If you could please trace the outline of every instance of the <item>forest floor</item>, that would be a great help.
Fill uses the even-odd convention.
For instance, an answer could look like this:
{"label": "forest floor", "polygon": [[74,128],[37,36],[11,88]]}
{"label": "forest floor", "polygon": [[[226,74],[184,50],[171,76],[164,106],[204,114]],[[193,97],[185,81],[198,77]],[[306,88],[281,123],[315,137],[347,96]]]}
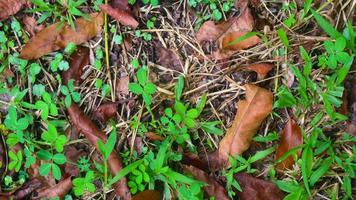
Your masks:
{"label": "forest floor", "polygon": [[180,1],[134,0],[0,0],[0,199],[112,199],[116,198],[143,200],[170,199],[190,200],[201,199],[285,200],[312,199],[354,199],[356,184],[356,83],[354,58],[356,54],[356,0],[299,0],[291,1],[239,0],[184,0]]}

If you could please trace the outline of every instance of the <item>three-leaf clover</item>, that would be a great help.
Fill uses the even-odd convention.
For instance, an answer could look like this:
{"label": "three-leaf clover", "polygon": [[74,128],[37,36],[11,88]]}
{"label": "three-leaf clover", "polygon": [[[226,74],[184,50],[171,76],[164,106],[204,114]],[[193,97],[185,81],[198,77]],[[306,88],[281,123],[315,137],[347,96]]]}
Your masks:
{"label": "three-leaf clover", "polygon": [[345,49],[346,45],[346,40],[342,37],[340,37],[336,39],[335,43],[334,43],[330,41],[326,41],[324,42],[324,46],[328,54],[326,61],[327,66],[331,68],[331,69],[335,69],[337,66],[337,64],[338,62],[343,64],[347,63],[350,59],[350,57],[347,52],[342,51]]}
{"label": "three-leaf clover", "polygon": [[65,95],[65,104],[68,109],[71,106],[72,100],[77,103],[80,102],[80,95],[79,93],[75,91],[74,85],[74,81],[72,79],[68,81],[68,87],[64,85],[62,85],[60,89],[62,94]]}
{"label": "three-leaf clover", "polygon": [[42,95],[43,102],[42,100],[38,100],[35,104],[35,108],[39,110],[41,110],[41,118],[45,120],[49,119],[48,118],[48,115],[50,114],[53,116],[57,116],[58,114],[58,110],[55,103],[52,102],[52,99],[49,93],[45,92]]}
{"label": "three-leaf clover", "polygon": [[80,196],[84,194],[85,191],[92,192],[96,191],[95,190],[95,185],[92,183],[94,179],[94,172],[92,171],[88,171],[85,176],[84,178],[75,178],[73,181],[73,186],[74,192],[76,196]]}
{"label": "three-leaf clover", "polygon": [[149,82],[148,81],[147,72],[147,68],[145,67],[143,67],[138,70],[136,75],[138,82],[139,83],[129,83],[128,87],[131,92],[138,95],[142,95],[144,101],[146,105],[146,106],[150,106],[152,102],[152,96],[150,96],[156,92],[156,87],[153,83]]}
{"label": "three-leaf clover", "polygon": [[17,173],[20,169],[22,165],[22,159],[23,161],[22,153],[23,152],[19,151],[16,153],[12,151],[9,151],[9,157],[11,160],[8,166],[10,170],[15,169],[15,170]]}
{"label": "three-leaf clover", "polygon": [[47,142],[54,146],[54,148],[57,150],[55,151],[62,152],[63,150],[63,148],[67,141],[67,137],[64,135],[59,135],[55,126],[50,123],[49,122],[47,131],[43,132],[41,136],[42,139]]}
{"label": "three-leaf clover", "polygon": [[54,162],[50,162],[44,163],[40,166],[39,171],[40,175],[43,176],[47,176],[51,171],[53,176],[56,180],[60,180],[62,175],[61,172],[61,171],[58,165],[65,164],[67,160],[66,159],[65,155],[61,153],[56,153],[58,154],[53,155],[48,151],[44,150],[40,150],[37,154],[37,157],[42,160],[51,160]]}
{"label": "three-leaf clover", "polygon": [[26,130],[30,123],[31,123],[32,119],[30,116],[26,115],[24,116],[26,117],[20,118],[18,120],[18,117],[16,109],[14,106],[10,106],[8,110],[8,113],[5,119],[4,123],[7,129],[17,132],[15,133],[17,134],[13,133],[9,134],[7,139],[6,142],[10,147],[14,145],[19,142],[23,143],[24,141],[23,135],[23,131]]}

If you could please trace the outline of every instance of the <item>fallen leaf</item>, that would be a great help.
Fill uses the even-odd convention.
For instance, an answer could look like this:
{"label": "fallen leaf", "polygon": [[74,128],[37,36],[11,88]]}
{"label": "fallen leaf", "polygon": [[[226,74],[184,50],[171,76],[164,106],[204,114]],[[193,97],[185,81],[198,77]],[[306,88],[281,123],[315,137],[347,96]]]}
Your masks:
{"label": "fallen leaf", "polygon": [[352,108],[353,112],[351,117],[351,121],[348,123],[347,132],[348,133],[353,136],[356,137],[356,103],[353,103]]}
{"label": "fallen leaf", "polygon": [[0,3],[0,21],[4,20],[11,16],[15,14],[24,7],[30,5],[30,2],[27,0],[1,0]]}
{"label": "fallen leaf", "polygon": [[130,7],[128,1],[129,0],[111,0],[110,3],[110,5],[114,8],[120,8],[126,11],[130,11]]}
{"label": "fallen leaf", "polygon": [[35,190],[39,189],[44,186],[44,184],[42,180],[38,178],[34,178],[30,179],[26,182],[18,189],[16,191],[13,195],[13,199],[26,199],[26,197],[30,196]]}
{"label": "fallen leaf", "polygon": [[101,105],[93,112],[93,118],[99,121],[104,123],[105,122],[111,118],[115,117],[116,116],[118,103],[116,102],[109,102]]}
{"label": "fallen leaf", "polygon": [[139,193],[132,198],[132,200],[162,200],[162,195],[159,191],[153,190],[146,190],[144,191]]}
{"label": "fallen leaf", "polygon": [[273,100],[273,96],[271,92],[263,88],[259,87],[255,85],[248,84],[245,86],[246,90],[246,100],[240,100],[237,105],[237,112],[231,127],[227,131],[224,137],[220,142],[218,150],[209,156],[209,164],[212,169],[217,169],[226,166],[228,159],[229,155],[233,156],[241,154],[249,148],[252,138],[255,134],[266,117],[271,113],[272,109]]}
{"label": "fallen leaf", "polygon": [[56,23],[49,26],[44,29],[36,34],[25,46],[22,50],[20,56],[23,59],[28,59],[28,60],[40,58],[42,56],[57,50],[64,48],[71,42],[72,42],[78,45],[83,43],[98,35],[102,31],[102,26],[104,22],[102,13],[94,13],[90,15],[92,20],[87,20],[84,18],[78,18],[75,22],[75,29],[73,29],[67,24],[60,28],[60,23]]}
{"label": "fallen leaf", "polygon": [[69,193],[69,192],[72,188],[72,183],[71,176],[67,177],[68,178],[63,179],[55,185],[55,186],[43,189],[38,191],[33,195],[33,199],[42,199],[44,198],[49,199],[53,198],[58,197],[61,199],[64,198],[65,195]]}
{"label": "fallen leaf", "polygon": [[[277,149],[276,150],[276,159],[278,159],[284,155],[287,152],[293,148],[299,145],[303,145],[303,137],[301,129],[297,123],[296,122],[296,121],[289,117],[288,121],[283,130],[280,137],[280,142]],[[294,160],[292,156],[289,156],[284,160],[277,165],[277,169],[282,170],[290,169],[293,165],[294,164]],[[299,156],[301,152],[299,150],[298,155]]]}
{"label": "fallen leaf", "polygon": [[258,36],[254,35],[236,43],[235,40],[248,33],[252,31],[254,26],[254,20],[250,10],[247,6],[244,10],[243,8],[240,16],[234,17],[227,21],[216,24],[212,21],[208,21],[204,23],[198,31],[196,35],[198,42],[208,41],[213,42],[217,42],[219,49],[211,54],[209,57],[218,60],[225,59],[231,56],[240,50],[246,49],[256,45],[261,41]]}
{"label": "fallen leaf", "polygon": [[151,132],[146,132],[145,135],[149,140],[154,141],[163,141],[164,139],[164,137],[160,136],[155,133]]}
{"label": "fallen leaf", "polygon": [[65,155],[68,161],[71,161],[65,163],[65,169],[64,171],[68,174],[75,177],[76,175],[77,177],[80,173],[78,166],[76,164],[80,157],[84,157],[86,154],[86,152],[82,149],[78,149],[72,145],[69,145],[64,148]]}
{"label": "fallen leaf", "polygon": [[238,196],[240,200],[282,200],[284,197],[284,193],[274,184],[268,181],[267,181],[260,179],[254,177],[245,173],[238,173],[234,175],[234,177],[237,181],[241,187],[242,191],[243,192],[237,192],[237,196]]}
{"label": "fallen leaf", "polygon": [[139,24],[137,20],[129,13],[123,9],[121,8],[114,8],[109,5],[108,5],[102,4],[104,5],[100,5],[100,10],[106,13],[122,24],[128,26],[133,27],[131,28],[136,29]]}
{"label": "fallen leaf", "polygon": [[78,47],[76,51],[71,55],[70,60],[70,66],[68,70],[62,73],[63,81],[64,84],[67,84],[70,79],[72,79],[74,80],[76,84],[79,84],[81,82],[82,82],[81,76],[83,72],[84,67],[88,65],[89,65],[90,59],[89,60],[90,49],[86,47]]}
{"label": "fallen leaf", "polygon": [[25,16],[22,21],[25,26],[24,27],[25,30],[30,33],[31,36],[33,36],[38,32],[44,29],[46,27],[43,24],[39,25],[37,25],[36,19],[32,17],[28,16]]}
{"label": "fallen leaf", "polygon": [[238,70],[248,71],[252,71],[256,72],[258,76],[258,80],[263,80],[267,75],[273,68],[274,66],[273,64],[265,63],[260,63],[256,64],[252,64],[244,67],[238,68]]}
{"label": "fallen leaf", "polygon": [[185,165],[191,165],[200,169],[208,169],[209,167],[208,163],[199,158],[199,156],[195,154],[191,153],[184,153],[180,162]]}
{"label": "fallen leaf", "polygon": [[[72,124],[98,149],[98,141],[99,139],[106,143],[107,137],[85,114],[79,107],[77,104],[73,103],[67,110],[71,120]],[[122,198],[124,200],[130,200],[131,196],[130,191],[127,185],[126,176],[114,185],[115,191],[118,197]],[[121,161],[118,156],[118,153],[114,150],[109,156],[108,161],[108,165],[114,177],[123,167]]]}
{"label": "fallen leaf", "polygon": [[123,77],[122,77],[116,81],[116,87],[115,89],[117,98],[120,99],[124,96],[129,95],[129,91],[128,86],[130,80],[129,76],[125,76]]}
{"label": "fallen leaf", "polygon": [[190,166],[186,165],[183,165],[184,170],[188,172],[194,176],[198,181],[201,181],[207,183],[207,186],[202,187],[208,196],[209,197],[215,197],[215,199],[222,200],[229,200],[229,198],[225,189],[225,188],[212,177],[202,170],[191,165]]}
{"label": "fallen leaf", "polygon": [[165,48],[160,45],[156,45],[155,50],[156,57],[158,58],[157,63],[162,66],[179,72],[183,72],[184,65],[178,55],[173,51],[169,49]]}

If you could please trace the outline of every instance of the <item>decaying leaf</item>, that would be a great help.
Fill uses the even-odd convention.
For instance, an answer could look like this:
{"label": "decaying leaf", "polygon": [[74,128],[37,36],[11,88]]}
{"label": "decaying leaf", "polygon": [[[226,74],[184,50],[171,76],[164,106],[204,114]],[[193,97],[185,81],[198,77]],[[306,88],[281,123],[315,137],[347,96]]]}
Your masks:
{"label": "decaying leaf", "polygon": [[33,199],[42,199],[44,198],[49,199],[53,198],[58,197],[61,199],[72,189],[72,181],[70,176],[64,179],[63,179],[55,185],[55,186],[43,189],[39,191],[33,195]]}
{"label": "decaying leaf", "polygon": [[238,102],[237,107],[237,112],[231,127],[227,131],[224,137],[220,142],[219,147],[217,151],[210,155],[209,159],[211,167],[215,169],[225,166],[227,163],[228,157],[229,155],[233,156],[241,154],[249,148],[252,138],[255,134],[266,117],[271,113],[272,109],[273,100],[273,96],[271,92],[263,88],[259,87],[255,85],[248,84],[246,87],[246,99]]}
{"label": "decaying leaf", "polygon": [[0,3],[0,21],[4,20],[11,16],[15,14],[25,6],[30,4],[30,1],[26,0],[1,0]]}
{"label": "decaying leaf", "polygon": [[[107,140],[107,137],[90,119],[80,108],[77,104],[73,103],[67,110],[71,120],[72,124],[98,149],[98,140],[101,139],[105,144]],[[131,200],[131,195],[127,183],[125,176],[118,182],[114,185],[115,191],[118,197],[124,200]],[[122,169],[122,165],[121,161],[118,156],[118,153],[114,150],[109,156],[108,160],[108,164],[111,171],[114,176]]]}
{"label": "decaying leaf", "polygon": [[108,102],[99,106],[93,113],[93,118],[99,121],[104,122],[105,122],[111,118],[115,117],[117,112],[117,110],[118,102]]}
{"label": "decaying leaf", "polygon": [[353,111],[352,113],[351,120],[348,125],[347,129],[347,133],[348,133],[353,136],[356,137],[356,103],[353,103],[352,106],[352,111]]}
{"label": "decaying leaf", "polygon": [[146,190],[144,191],[139,193],[132,198],[132,200],[162,200],[162,195],[159,191],[153,190]]}
{"label": "decaying leaf", "polygon": [[42,180],[38,178],[32,178],[25,183],[18,189],[16,191],[13,195],[13,199],[24,199],[32,194],[35,190],[39,189],[44,186],[44,184]]}
{"label": "decaying leaf", "polygon": [[151,132],[146,132],[145,135],[149,140],[154,141],[163,141],[164,139],[164,137],[160,136],[155,133]]}
{"label": "decaying leaf", "polygon": [[117,98],[120,99],[122,99],[123,96],[128,95],[129,95],[129,91],[128,86],[130,80],[129,76],[125,76],[118,79],[117,78],[115,90]]}
{"label": "decaying leaf", "polygon": [[168,68],[169,69],[175,70],[179,72],[183,72],[184,65],[183,64],[183,63],[177,54],[173,51],[169,49],[165,48],[160,45],[156,45],[155,52],[157,59],[158,57],[157,63],[164,67]]}
{"label": "decaying leaf", "polygon": [[37,25],[36,19],[32,17],[28,16],[26,16],[22,21],[25,26],[24,27],[25,30],[30,33],[31,36],[33,36],[38,32],[44,29],[46,27],[43,24],[39,25]]}
{"label": "decaying leaf", "polygon": [[274,184],[270,182],[260,179],[254,177],[245,173],[238,173],[234,175],[234,177],[237,181],[241,187],[242,191],[243,192],[238,192],[237,195],[238,196],[240,200],[281,200],[285,197],[284,196],[283,192]]}
{"label": "decaying leaf", "polygon": [[81,76],[83,72],[84,67],[88,65],[90,61],[89,57],[90,49],[86,47],[78,47],[78,49],[71,55],[70,62],[70,66],[68,70],[62,73],[63,81],[64,84],[67,84],[70,79],[73,79],[77,84],[81,82],[82,81]]}
{"label": "decaying leaf", "polygon": [[204,190],[209,197],[215,197],[215,199],[224,200],[229,200],[229,198],[225,189],[225,188],[212,177],[202,170],[193,166],[184,165],[183,167],[185,171],[186,171],[192,174],[197,180],[207,183],[208,185],[203,187]]}
{"label": "decaying leaf", "polygon": [[132,27],[134,30],[139,25],[138,21],[129,13],[123,9],[121,8],[114,8],[109,5],[100,5],[101,12],[102,11],[106,13],[122,24],[125,25]]}
{"label": "decaying leaf", "polygon": [[206,41],[217,42],[219,47],[218,51],[212,53],[211,57],[218,60],[230,57],[232,55],[236,52],[240,50],[246,49],[256,45],[261,41],[259,37],[255,35],[248,37],[241,41],[235,41],[239,38],[252,31],[254,26],[254,20],[250,10],[247,6],[246,8],[242,10],[240,16],[234,17],[227,21],[217,24],[212,21],[208,21],[204,23],[198,31],[196,35],[198,41],[201,42]]}
{"label": "decaying leaf", "polygon": [[[276,159],[278,159],[284,155],[287,152],[293,148],[299,145],[303,144],[303,137],[301,129],[297,123],[296,122],[296,121],[291,118],[289,118],[287,123],[284,128],[281,134],[280,141],[279,145],[276,151]],[[293,166],[294,162],[293,156],[289,156],[284,160],[277,165],[277,169],[282,170],[289,169]],[[301,152],[299,150],[298,154],[299,156]]]}
{"label": "decaying leaf", "polygon": [[88,20],[84,18],[80,18],[75,21],[75,29],[73,29],[67,24],[60,28],[60,23],[56,23],[49,26],[44,29],[36,34],[25,46],[22,50],[20,56],[21,58],[30,60],[39,58],[42,56],[57,50],[64,48],[71,42],[72,42],[78,45],[83,43],[94,37],[100,33],[104,22],[102,13],[94,13],[90,15],[92,20]]}
{"label": "decaying leaf", "polygon": [[260,63],[256,64],[253,64],[239,68],[238,69],[238,70],[249,71],[253,71],[257,73],[258,79],[259,80],[263,80],[267,75],[273,68],[274,66],[273,64],[265,63]]}

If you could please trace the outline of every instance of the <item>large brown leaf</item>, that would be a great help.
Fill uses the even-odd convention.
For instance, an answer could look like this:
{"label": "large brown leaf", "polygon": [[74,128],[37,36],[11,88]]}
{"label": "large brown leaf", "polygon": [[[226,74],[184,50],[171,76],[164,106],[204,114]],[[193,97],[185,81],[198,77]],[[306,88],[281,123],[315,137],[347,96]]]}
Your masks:
{"label": "large brown leaf", "polygon": [[118,102],[108,102],[99,106],[93,113],[93,117],[99,121],[103,122],[103,123],[112,118],[116,116],[117,110]]}
{"label": "large brown leaf", "polygon": [[256,63],[258,64],[253,64],[239,68],[237,69],[239,70],[248,71],[252,71],[256,72],[258,77],[257,76],[258,80],[263,80],[272,69],[273,69],[274,65],[269,63]]}
{"label": "large brown leaf", "polygon": [[[291,118],[289,118],[289,119],[283,130],[281,134],[281,137],[279,145],[276,151],[276,159],[278,159],[284,155],[287,152],[293,148],[299,145],[303,144],[303,137],[301,129],[297,123]],[[293,156],[289,156],[284,160],[277,165],[277,169],[282,170],[289,169],[293,166],[294,162]],[[300,155],[300,151],[299,150],[298,155]]]}
{"label": "large brown leaf", "polygon": [[153,190],[146,190],[144,191],[139,193],[132,198],[132,200],[162,200],[162,195],[159,191]]}
{"label": "large brown leaf", "polygon": [[234,175],[234,177],[238,182],[241,187],[242,191],[243,192],[238,192],[237,195],[238,196],[240,200],[282,200],[284,197],[284,193],[274,184],[268,181],[267,181],[260,179],[254,177],[245,173],[239,173]]}
{"label": "large brown leaf", "polygon": [[36,34],[25,46],[22,50],[20,57],[24,59],[36,59],[42,56],[57,50],[64,48],[71,42],[72,42],[78,45],[83,43],[94,37],[100,33],[104,22],[102,13],[94,13],[89,16],[91,16],[91,20],[80,18],[75,21],[75,29],[73,29],[67,24],[60,28],[60,23],[56,23],[49,26],[44,29]]}
{"label": "large brown leaf", "polygon": [[121,8],[114,8],[109,5],[100,5],[100,7],[101,11],[105,12],[116,20],[124,25],[126,25],[132,27],[134,30],[139,25],[138,21],[129,13],[123,9]]}
{"label": "large brown leaf", "polygon": [[204,186],[203,188],[206,193],[209,197],[215,197],[215,199],[220,200],[229,200],[229,198],[225,189],[225,188],[212,177],[202,170],[191,165],[190,166],[186,165],[183,165],[184,170],[188,172],[194,176],[197,180],[207,183],[207,186]]}
{"label": "large brown leaf", "polygon": [[90,49],[86,47],[78,47],[78,49],[71,55],[70,62],[70,68],[62,73],[63,81],[64,84],[67,84],[70,79],[73,79],[77,84],[81,82],[82,81],[81,76],[83,72],[84,67],[88,65],[90,60],[89,61],[89,57]]}
{"label": "large brown leaf", "polygon": [[271,92],[263,88],[259,87],[255,85],[248,84],[246,87],[246,99],[238,102],[237,108],[237,112],[231,127],[227,131],[224,137],[220,142],[218,150],[212,154],[211,154],[209,158],[211,167],[216,169],[222,167],[227,164],[228,156],[231,155],[233,156],[241,154],[249,148],[252,138],[255,134],[266,117],[270,114],[272,110],[273,96]]}
{"label": "large brown leaf", "polygon": [[61,199],[72,189],[72,181],[70,176],[64,179],[63,179],[55,185],[56,186],[46,188],[39,191],[34,195],[33,199],[41,199],[46,198],[44,199],[49,199],[53,198],[58,197]]}
{"label": "large brown leaf", "polygon": [[[72,124],[98,149],[98,143],[99,139],[106,143],[107,137],[90,119],[80,108],[77,104],[73,103],[67,110],[71,120]],[[125,176],[118,182],[114,185],[117,196],[124,200],[131,200],[131,195],[127,183]],[[122,164],[117,152],[114,150],[109,156],[108,161],[109,167],[111,171],[114,176],[123,168]]]}
{"label": "large brown leaf", "polygon": [[4,20],[11,16],[12,15],[16,14],[19,10],[25,6],[30,4],[28,0],[0,0],[0,21]]}
{"label": "large brown leaf", "polygon": [[13,195],[13,198],[16,199],[26,199],[26,197],[30,196],[35,190],[39,189],[45,185],[41,179],[37,178],[31,178],[18,189],[16,191]]}

